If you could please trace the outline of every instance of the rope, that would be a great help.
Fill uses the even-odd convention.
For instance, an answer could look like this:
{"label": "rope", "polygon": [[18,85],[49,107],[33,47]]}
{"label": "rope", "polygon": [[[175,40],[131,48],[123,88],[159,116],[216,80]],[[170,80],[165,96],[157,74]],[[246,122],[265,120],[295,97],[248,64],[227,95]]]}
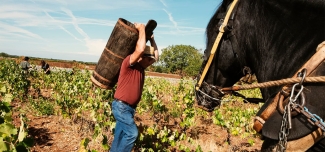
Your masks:
{"label": "rope", "polygon": [[[259,83],[248,85],[235,86],[223,88],[220,90],[225,91],[234,91],[250,89],[259,88],[263,88],[275,86],[278,86],[286,84],[292,84],[299,83],[301,82],[301,78],[299,77],[295,78],[288,78],[274,81],[270,81],[261,83]],[[325,76],[319,76],[317,77],[305,77],[303,83],[314,83],[318,82],[325,83]]]}

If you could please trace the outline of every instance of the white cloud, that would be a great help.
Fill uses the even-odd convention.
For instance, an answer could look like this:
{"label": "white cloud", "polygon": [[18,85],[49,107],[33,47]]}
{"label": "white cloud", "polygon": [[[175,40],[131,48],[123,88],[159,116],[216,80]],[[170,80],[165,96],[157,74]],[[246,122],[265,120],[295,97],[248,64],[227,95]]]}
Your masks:
{"label": "white cloud", "polygon": [[19,27],[13,26],[0,22],[0,29],[4,31],[7,31],[7,33],[17,34],[22,36],[26,36],[30,38],[42,39],[42,37],[37,34],[33,33],[29,31]]}
{"label": "white cloud", "polygon": [[[60,8],[62,9],[57,11],[53,10],[44,8],[39,8],[35,9],[25,8],[20,5],[9,5],[5,6],[0,6],[0,21],[4,20],[0,24],[0,39],[3,43],[17,39],[28,39],[33,38],[42,39],[39,35],[22,28],[27,26],[32,27],[43,28],[44,32],[47,29],[51,29],[53,30],[58,29],[62,30],[80,43],[81,47],[83,45],[87,48],[85,51],[73,52],[76,54],[82,54],[97,55],[101,53],[105,46],[106,40],[96,38],[94,39],[90,38],[86,32],[78,25],[82,24],[86,25],[88,24],[104,26],[115,26],[117,20],[110,21],[99,19],[80,17],[76,17],[70,9],[64,8]],[[72,31],[67,30],[70,25],[80,34],[82,38],[80,38],[71,32]],[[51,50],[44,48],[44,49],[53,53],[68,53],[65,51],[59,51]],[[29,43],[26,40],[25,43]],[[52,48],[57,48],[55,47],[49,47]]]}
{"label": "white cloud", "polygon": [[86,44],[86,45],[88,49],[88,53],[94,55],[98,55],[102,53],[106,45],[107,41],[102,39],[87,39],[85,40]]}
{"label": "white cloud", "polygon": [[172,30],[161,32],[163,34],[180,35],[178,34],[185,35],[190,35],[201,34],[205,32],[205,28],[198,28],[192,27],[180,26],[179,27],[178,22],[175,21],[172,15],[173,14],[169,12],[165,9],[163,9],[166,13],[168,16],[169,20],[172,24],[174,26],[164,25],[159,25],[159,27],[164,28],[169,28],[175,29],[177,30]]}
{"label": "white cloud", "polygon": [[54,0],[60,4],[65,5],[69,4],[65,1],[67,0]]}
{"label": "white cloud", "polygon": [[[102,39],[91,39],[88,35],[83,29],[79,27],[79,23],[78,20],[71,11],[65,8],[62,8],[62,12],[63,11],[72,19],[72,23],[77,32],[82,36],[85,43],[85,45],[88,49],[88,53],[91,54],[97,54],[102,52],[103,48],[104,47],[106,42]],[[73,36],[69,31],[65,30],[67,32],[71,35]],[[75,36],[74,37],[77,39]]]}
{"label": "white cloud", "polygon": [[164,0],[158,0],[166,7],[168,7]]}
{"label": "white cloud", "polygon": [[36,16],[29,14],[21,12],[1,12],[0,17],[0,19],[20,19],[33,18]]}
{"label": "white cloud", "polygon": [[72,20],[72,23],[74,27],[79,33],[80,34],[86,39],[89,39],[89,36],[79,27],[78,22],[76,18],[71,11],[65,8],[62,8],[62,11],[66,13]]}
{"label": "white cloud", "polygon": [[176,29],[179,30],[177,26],[177,22],[175,21],[174,20],[171,12],[170,14],[166,9],[163,9],[167,14],[169,18],[169,19],[173,24]]}

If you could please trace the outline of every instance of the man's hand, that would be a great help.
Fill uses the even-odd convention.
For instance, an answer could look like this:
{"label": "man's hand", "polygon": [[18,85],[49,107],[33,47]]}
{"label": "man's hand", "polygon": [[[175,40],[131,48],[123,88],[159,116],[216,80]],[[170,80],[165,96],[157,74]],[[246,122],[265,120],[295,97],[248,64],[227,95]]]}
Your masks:
{"label": "man's hand", "polygon": [[138,31],[143,30],[145,29],[145,25],[140,23],[134,23],[135,27]]}

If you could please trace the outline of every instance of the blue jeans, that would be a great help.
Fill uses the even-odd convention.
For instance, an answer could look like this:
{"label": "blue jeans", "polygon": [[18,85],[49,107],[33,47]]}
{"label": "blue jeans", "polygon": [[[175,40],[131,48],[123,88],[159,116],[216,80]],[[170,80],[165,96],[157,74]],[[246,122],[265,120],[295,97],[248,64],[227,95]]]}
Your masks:
{"label": "blue jeans", "polygon": [[131,151],[138,136],[138,130],[134,120],[135,109],[123,103],[122,103],[115,100],[112,103],[112,110],[114,117],[116,120],[116,125],[114,133],[114,138],[111,147],[110,152],[131,152]]}

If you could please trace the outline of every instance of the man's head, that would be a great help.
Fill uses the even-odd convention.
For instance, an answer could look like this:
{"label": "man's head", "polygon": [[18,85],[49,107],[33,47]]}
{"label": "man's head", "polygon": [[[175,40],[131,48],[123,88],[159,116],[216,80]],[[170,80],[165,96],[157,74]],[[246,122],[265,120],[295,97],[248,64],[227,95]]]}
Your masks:
{"label": "man's head", "polygon": [[155,55],[154,48],[150,46],[146,46],[144,52],[142,56],[144,59],[144,57],[148,57],[154,59],[155,59]]}
{"label": "man's head", "polygon": [[45,65],[45,61],[43,60],[41,60],[41,64],[42,66]]}
{"label": "man's head", "polygon": [[146,68],[152,64],[156,61],[154,48],[150,46],[146,46],[142,56],[138,62],[142,65],[142,67]]}

